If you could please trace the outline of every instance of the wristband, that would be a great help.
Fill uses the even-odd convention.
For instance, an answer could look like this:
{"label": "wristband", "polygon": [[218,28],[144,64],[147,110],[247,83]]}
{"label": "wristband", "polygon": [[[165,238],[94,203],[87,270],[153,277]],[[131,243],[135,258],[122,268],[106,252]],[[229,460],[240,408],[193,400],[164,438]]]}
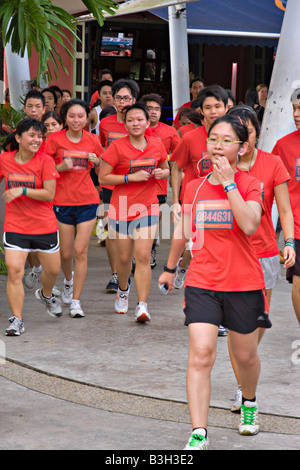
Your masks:
{"label": "wristband", "polygon": [[230,190],[237,189],[237,187],[235,183],[231,183],[233,184],[228,185],[224,188],[225,192],[229,192]]}
{"label": "wristband", "polygon": [[285,247],[288,246],[292,247],[294,250],[295,252],[296,250],[295,244],[288,242],[287,241],[284,245]]}
{"label": "wristband", "polygon": [[22,195],[26,195],[27,191],[27,188],[25,187],[23,187],[22,191]]}
{"label": "wristband", "polygon": [[284,240],[285,245],[287,243],[293,243],[291,244],[295,245],[295,239],[291,237],[290,237]]}
{"label": "wristband", "polygon": [[167,273],[175,274],[176,272],[176,266],[174,269],[168,268],[166,264],[164,266],[164,272],[169,272]]}
{"label": "wristband", "polygon": [[126,174],[125,173],[124,178],[125,183],[129,183],[128,176],[128,174]]}
{"label": "wristband", "polygon": [[223,182],[222,185],[225,190],[225,187],[229,185],[230,184],[235,184],[234,180],[230,180]]}

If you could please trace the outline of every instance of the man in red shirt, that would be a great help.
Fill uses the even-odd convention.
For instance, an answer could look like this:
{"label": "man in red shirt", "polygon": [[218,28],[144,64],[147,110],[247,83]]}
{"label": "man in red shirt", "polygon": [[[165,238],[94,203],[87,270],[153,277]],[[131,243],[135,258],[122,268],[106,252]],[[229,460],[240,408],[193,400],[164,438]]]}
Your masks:
{"label": "man in red shirt", "polygon": [[190,108],[191,106],[192,101],[196,99],[197,98],[199,93],[204,86],[204,81],[202,78],[196,77],[191,81],[190,86],[190,92],[192,96],[192,100],[185,103],[180,107],[175,118],[174,117],[173,125],[177,131],[180,126],[179,115],[181,108],[186,107]]}
{"label": "man in red shirt", "polygon": [[299,323],[300,323],[300,195],[300,159],[299,155],[300,143],[300,87],[293,92],[291,99],[293,110],[293,114],[295,125],[297,130],[289,134],[278,140],[273,149],[272,153],[280,156],[291,177],[291,179],[288,186],[291,206],[294,218],[294,229],[296,256],[296,264],[291,268],[287,268],[286,277],[289,282],[293,284],[292,291],[292,300],[294,309]]}

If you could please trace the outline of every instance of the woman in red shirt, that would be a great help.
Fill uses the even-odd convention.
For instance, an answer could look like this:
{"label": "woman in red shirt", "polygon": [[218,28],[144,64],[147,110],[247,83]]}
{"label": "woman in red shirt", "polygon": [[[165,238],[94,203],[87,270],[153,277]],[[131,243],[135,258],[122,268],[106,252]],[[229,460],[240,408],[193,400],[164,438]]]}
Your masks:
{"label": "woman in red shirt", "polygon": [[118,250],[118,271],[119,287],[114,307],[119,314],[128,312],[129,279],[133,256],[136,262],[134,277],[137,290],[138,304],[135,313],[136,321],[143,322],[151,320],[147,305],[147,300],[151,283],[151,271],[150,262],[151,250],[159,218],[159,208],[157,194],[156,180],[168,178],[169,172],[167,154],[161,139],[144,135],[149,124],[149,118],[148,113],[144,105],[137,103],[127,108],[124,123],[130,135],[112,142],[102,156],[99,177],[100,185],[115,185],[111,198],[108,215],[109,221],[109,233],[116,238]]}
{"label": "woman in red shirt", "polygon": [[[256,254],[260,261],[264,275],[266,295],[269,307],[270,308],[272,290],[275,286],[277,281],[280,277],[280,271],[279,250],[277,245],[276,236],[272,220],[272,210],[274,199],[278,208],[285,241],[284,252],[285,262],[283,267],[288,268],[293,266],[295,262],[294,233],[294,221],[289,198],[288,183],[290,180],[290,176],[280,157],[261,150],[256,148],[256,142],[259,135],[259,122],[255,110],[245,105],[233,107],[228,114],[239,116],[248,127],[249,136],[247,152],[240,156],[237,167],[241,171],[246,172],[252,176],[257,178],[261,185],[263,191],[264,213],[257,231],[251,237],[251,241],[254,247]],[[242,393],[238,373],[237,366],[234,359],[230,354],[232,365],[237,380],[238,386],[234,403],[231,409],[234,412],[240,409]],[[259,332],[259,336],[258,340],[260,341],[265,331],[262,327]],[[228,343],[230,353],[230,333],[229,332]]]}
{"label": "woman in red shirt", "polygon": [[[238,364],[243,393],[243,400],[239,430],[241,434],[256,434],[259,430],[257,418],[256,389],[259,376],[260,362],[257,351],[258,331],[262,319],[267,320],[263,272],[249,237],[258,229],[263,208],[261,189],[258,180],[236,169],[238,155],[244,154],[248,147],[248,129],[237,117],[226,115],[214,121],[208,132],[207,151],[212,164],[213,171],[206,176],[195,180],[188,184],[182,207],[182,222],[176,226],[165,271],[159,278],[159,284],[165,284],[172,291],[176,265],[186,243],[193,238],[192,257],[185,281],[185,307],[186,323],[189,327],[189,355],[187,373],[187,391],[193,431],[186,449],[206,449],[208,445],[207,434],[207,425],[210,395],[210,375],[215,360],[219,324],[231,330],[232,338],[232,352]],[[192,234],[186,228],[192,229]]]}
{"label": "woman in red shirt", "polygon": [[43,269],[43,273],[41,277],[42,289],[38,289],[35,294],[36,298],[45,304],[47,312],[52,316],[61,316],[62,312],[60,301],[51,293],[60,270],[60,260],[57,222],[52,207],[52,201],[55,195],[56,181],[59,176],[52,159],[39,151],[46,130],[44,124],[31,118],[24,118],[18,125],[12,137],[11,148],[18,149],[0,154],[0,180],[5,179],[6,188],[3,197],[6,204],[3,240],[5,251],[5,259],[8,271],[7,290],[7,298],[13,316],[9,319],[10,325],[6,331],[6,335],[17,336],[25,331],[22,314],[24,299],[23,277],[25,264],[28,254],[32,251],[37,253]]}
{"label": "woman in red shirt", "polygon": [[[98,168],[100,163],[100,157],[103,152],[99,137],[84,130],[86,125],[89,108],[87,104],[80,100],[74,99],[65,103],[61,109],[61,116],[67,128],[49,135],[45,147],[45,153],[53,157],[60,176],[54,200],[54,210],[58,221],[60,238],[62,270],[65,276],[62,299],[65,304],[70,306],[70,316],[73,318],[85,316],[79,300],[83,289],[87,271],[87,258],[89,241],[96,219],[96,213],[100,201],[98,192],[90,176],[90,171],[92,167]],[[74,284],[73,281],[73,261],[74,263]]]}

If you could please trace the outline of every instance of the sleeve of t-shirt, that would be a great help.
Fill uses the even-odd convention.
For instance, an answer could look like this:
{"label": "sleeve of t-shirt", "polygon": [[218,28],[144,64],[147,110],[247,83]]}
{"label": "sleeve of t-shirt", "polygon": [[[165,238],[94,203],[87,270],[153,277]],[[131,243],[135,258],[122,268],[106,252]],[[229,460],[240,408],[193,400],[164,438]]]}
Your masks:
{"label": "sleeve of t-shirt", "polygon": [[102,145],[100,141],[100,137],[96,135],[92,134],[91,135],[95,136],[95,140],[94,138],[95,144],[95,148],[94,153],[99,157],[103,154],[104,150]]}
{"label": "sleeve of t-shirt", "polygon": [[42,158],[43,163],[42,172],[42,179],[43,181],[60,178],[60,176],[58,172],[55,167],[55,164],[54,159],[47,155],[43,155],[43,160]]}
{"label": "sleeve of t-shirt", "polygon": [[53,137],[53,135],[49,135],[44,148],[44,153],[54,158],[55,160],[56,150],[57,150],[56,141]]}
{"label": "sleeve of t-shirt", "polygon": [[187,140],[183,137],[178,144],[172,154],[170,161],[176,161],[176,162],[179,167],[179,168],[183,169],[186,167],[188,160],[188,149]]}
{"label": "sleeve of t-shirt", "polygon": [[264,213],[264,206],[262,196],[262,191],[261,184],[259,180],[251,177],[251,181],[249,183],[247,187],[247,189],[243,198],[246,202],[249,201],[253,201],[257,202],[261,205],[262,209],[262,213]]}
{"label": "sleeve of t-shirt", "polygon": [[271,153],[275,155],[280,155],[280,153],[278,147],[278,143],[276,143]]}
{"label": "sleeve of t-shirt", "polygon": [[101,159],[105,161],[114,167],[118,164],[119,160],[119,154],[117,146],[118,141],[112,141],[108,148],[105,150],[101,157]]}
{"label": "sleeve of t-shirt", "polygon": [[288,182],[291,178],[289,173],[280,157],[276,155],[272,155],[275,160],[274,171],[274,186],[276,186],[285,182]]}
{"label": "sleeve of t-shirt", "polygon": [[162,142],[160,141],[161,148],[160,152],[160,156],[159,163],[161,163],[168,159],[168,156],[165,148]]}

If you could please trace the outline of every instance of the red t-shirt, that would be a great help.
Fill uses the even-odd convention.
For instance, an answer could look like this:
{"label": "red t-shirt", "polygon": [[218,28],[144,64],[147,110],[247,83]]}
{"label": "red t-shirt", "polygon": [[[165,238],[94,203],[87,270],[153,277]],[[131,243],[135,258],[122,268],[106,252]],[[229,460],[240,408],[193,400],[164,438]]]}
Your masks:
{"label": "red t-shirt", "polygon": [[291,205],[294,218],[294,235],[296,239],[300,239],[300,130],[296,130],[296,131],[278,140],[272,151],[273,154],[280,156],[291,178],[288,186]]}
{"label": "red t-shirt", "polygon": [[60,178],[58,182],[54,202],[55,205],[72,206],[94,204],[99,204],[99,195],[90,176],[90,171],[94,164],[88,160],[88,153],[94,153],[100,157],[104,150],[97,135],[84,131],[80,142],[76,143],[69,141],[65,129],[49,135],[45,148],[45,153],[53,157],[56,165],[62,163],[63,159],[69,157],[73,159],[73,168],[69,170],[60,172]]}
{"label": "red t-shirt", "polygon": [[179,127],[178,132],[180,131],[181,137],[182,137],[187,133],[191,131],[196,129],[197,128],[201,126],[197,126],[193,123],[189,123],[191,124],[184,125]]}
{"label": "red t-shirt", "polygon": [[[257,255],[249,237],[239,228],[234,218],[227,195],[221,185],[212,185],[206,178],[200,178],[189,183],[182,206],[183,213],[191,216],[193,236],[192,259],[186,276],[185,285],[211,290],[228,292],[235,291],[248,291],[264,289],[264,276]],[[256,201],[263,207],[261,188],[259,181],[246,173],[238,171],[234,174],[234,179],[240,193],[245,201]]]}
{"label": "red t-shirt", "polygon": [[279,254],[274,227],[273,228],[272,215],[272,209],[274,198],[274,187],[290,180],[290,176],[281,159],[276,155],[271,154],[258,149],[256,160],[250,171],[250,175],[255,177],[261,182],[263,198],[265,212],[261,219],[261,222],[256,232],[250,238],[253,245],[259,258],[275,256]]}
{"label": "red t-shirt", "polygon": [[[101,158],[115,168],[113,173],[119,175],[132,174],[142,169],[147,171],[151,174],[156,167],[167,159],[167,153],[160,139],[146,136],[147,142],[146,148],[142,151],[134,147],[128,137],[112,142]],[[149,178],[148,182],[136,182],[120,184],[115,186],[112,195],[110,203],[108,217],[115,220],[130,220],[147,215],[159,215],[159,211],[157,195],[156,182],[155,178]]]}
{"label": "red t-shirt", "polygon": [[[4,232],[14,232],[22,234],[32,235],[52,233],[58,230],[57,221],[53,209],[53,202],[49,201],[39,201],[23,195],[6,204],[5,211]],[[38,151],[29,162],[23,164],[17,163],[14,157],[16,151],[11,152],[6,152],[0,155],[0,179],[4,177],[5,181],[6,190],[16,187],[25,187],[35,189],[42,189],[44,181],[55,179],[59,179],[59,174],[56,169],[52,158]]]}
{"label": "red t-shirt", "polygon": [[179,109],[173,121],[173,126],[174,126],[177,131],[181,125],[180,123],[179,116],[180,112],[182,108],[190,108],[191,106],[192,101],[191,101],[184,103]]}
{"label": "red t-shirt", "polygon": [[[161,139],[164,146],[168,155],[169,155],[173,152],[180,141],[180,137],[174,127],[168,125],[158,121],[157,127],[151,128],[152,136],[157,137]],[[167,179],[165,180],[157,180],[157,195],[167,195],[167,187],[168,183]]]}
{"label": "red t-shirt", "polygon": [[208,135],[204,125],[191,131],[185,135],[177,146],[171,157],[170,161],[175,161],[184,173],[184,177],[182,183],[181,196],[181,200],[183,200],[186,187],[189,182],[201,176],[204,176],[211,171],[211,162],[207,155],[207,149],[206,140]]}

